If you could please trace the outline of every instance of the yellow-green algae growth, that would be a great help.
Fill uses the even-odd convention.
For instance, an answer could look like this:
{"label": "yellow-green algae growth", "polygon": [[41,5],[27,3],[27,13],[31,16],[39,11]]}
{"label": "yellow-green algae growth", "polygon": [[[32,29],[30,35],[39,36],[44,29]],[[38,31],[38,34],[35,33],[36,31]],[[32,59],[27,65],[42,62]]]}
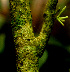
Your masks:
{"label": "yellow-green algae growth", "polygon": [[53,26],[54,18],[54,14],[58,0],[49,0],[45,8],[44,14],[45,12],[46,16],[44,18],[44,20],[42,28],[40,33],[36,38],[34,35],[32,25],[32,17],[30,8],[30,4],[29,0],[10,0],[10,10],[11,22],[12,32],[14,39],[15,46],[16,50],[16,62],[17,72],[39,72],[39,61],[38,63],[39,59],[39,55],[41,55],[43,51],[46,44],[46,41],[48,41],[50,32],[51,32],[51,27]]}

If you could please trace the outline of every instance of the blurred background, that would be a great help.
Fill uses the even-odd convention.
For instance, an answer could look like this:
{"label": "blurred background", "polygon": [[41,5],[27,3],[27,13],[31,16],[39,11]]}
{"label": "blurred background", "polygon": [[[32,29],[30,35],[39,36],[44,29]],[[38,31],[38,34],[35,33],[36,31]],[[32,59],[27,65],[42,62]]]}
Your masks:
{"label": "blurred background", "polygon": [[[48,42],[48,44],[46,44],[45,50],[43,55],[42,56],[39,60],[39,66],[40,72],[70,72],[69,70],[70,70],[70,0],[58,0],[57,8],[57,10],[59,6],[61,9],[65,6],[67,6],[66,10],[63,12],[61,16],[68,16],[69,18],[67,19],[65,19],[64,26],[63,26],[56,20],[55,20],[53,29],[52,30],[50,38]],[[16,63],[15,54],[15,50],[13,40],[12,31],[10,23],[9,8],[9,0],[0,0],[0,71],[2,71],[3,72],[4,70],[8,72],[14,72],[12,71],[16,72]],[[40,6],[42,5],[40,4],[44,1],[42,0],[34,0],[34,2],[32,2],[37,4],[32,4],[36,6],[35,7],[36,10],[37,8],[39,9],[34,12],[37,12],[41,10],[39,8],[41,7],[36,7],[37,5]],[[40,26],[39,24],[38,26]]]}

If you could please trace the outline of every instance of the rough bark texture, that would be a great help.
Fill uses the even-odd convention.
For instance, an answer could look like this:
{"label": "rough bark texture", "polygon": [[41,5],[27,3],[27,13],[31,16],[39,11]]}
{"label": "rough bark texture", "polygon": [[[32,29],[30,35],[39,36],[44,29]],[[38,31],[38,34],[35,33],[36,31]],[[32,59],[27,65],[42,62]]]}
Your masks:
{"label": "rough bark texture", "polygon": [[54,15],[56,7],[58,0],[49,0],[46,6],[44,13],[45,13],[44,16],[44,20],[42,28],[40,33],[36,38],[34,35],[32,25],[32,18],[31,13],[29,0],[10,0],[10,12],[11,20],[12,32],[14,39],[15,46],[16,52],[16,62],[17,72],[39,72],[39,65],[38,60],[40,55],[41,56],[42,53],[46,44],[46,41],[48,41],[50,32],[51,32],[51,27],[53,26],[54,20]]}

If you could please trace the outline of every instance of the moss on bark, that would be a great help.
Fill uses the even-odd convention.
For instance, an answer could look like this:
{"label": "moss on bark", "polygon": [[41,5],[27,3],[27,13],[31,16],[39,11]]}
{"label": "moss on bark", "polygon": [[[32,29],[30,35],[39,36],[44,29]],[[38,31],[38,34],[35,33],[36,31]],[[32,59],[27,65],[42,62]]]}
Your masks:
{"label": "moss on bark", "polygon": [[39,72],[39,61],[38,63],[39,59],[39,55],[41,55],[43,51],[46,44],[46,40],[47,42],[49,38],[49,34],[51,33],[51,27],[53,26],[54,22],[54,14],[58,0],[49,0],[45,8],[44,13],[46,16],[45,15],[44,20],[42,28],[40,33],[36,38],[34,35],[32,25],[32,19],[30,7],[30,3],[29,0],[16,0],[18,1],[14,0],[13,1],[11,0],[10,1],[10,10],[11,22],[12,32],[14,40],[16,52],[16,62],[17,72]]}

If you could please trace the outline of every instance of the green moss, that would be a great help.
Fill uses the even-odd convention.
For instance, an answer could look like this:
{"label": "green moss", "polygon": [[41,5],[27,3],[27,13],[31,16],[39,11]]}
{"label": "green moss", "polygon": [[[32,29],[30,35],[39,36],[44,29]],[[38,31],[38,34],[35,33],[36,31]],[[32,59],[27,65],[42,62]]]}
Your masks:
{"label": "green moss", "polygon": [[10,0],[10,6],[11,22],[12,30],[14,38],[15,45],[16,51],[16,62],[17,62],[16,64],[17,68],[17,72],[39,72],[39,55],[41,55],[43,51],[46,44],[46,41],[48,41],[48,38],[51,31],[51,27],[52,27],[54,23],[53,24],[54,20],[54,15],[55,9],[53,9],[53,7],[56,8],[56,5],[58,0],[49,0],[47,6],[46,5],[47,9],[45,8],[44,14],[45,13],[47,15],[44,19],[43,25],[40,33],[36,38],[34,35],[32,25],[32,17],[30,8],[30,4],[29,0],[16,0],[18,1],[14,0],[15,1]]}

